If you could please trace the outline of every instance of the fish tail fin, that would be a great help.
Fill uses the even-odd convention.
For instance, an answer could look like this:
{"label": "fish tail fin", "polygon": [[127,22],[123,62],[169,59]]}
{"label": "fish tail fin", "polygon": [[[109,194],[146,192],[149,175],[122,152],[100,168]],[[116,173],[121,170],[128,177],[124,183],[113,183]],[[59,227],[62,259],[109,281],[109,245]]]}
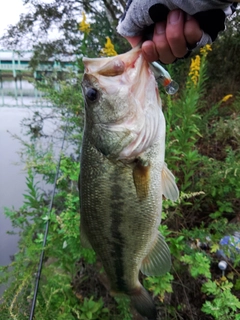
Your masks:
{"label": "fish tail fin", "polygon": [[135,289],[134,289],[129,293],[131,301],[133,306],[137,311],[138,313],[149,320],[157,320],[157,311],[154,303],[153,300],[149,294],[144,288],[141,284],[140,286]]}

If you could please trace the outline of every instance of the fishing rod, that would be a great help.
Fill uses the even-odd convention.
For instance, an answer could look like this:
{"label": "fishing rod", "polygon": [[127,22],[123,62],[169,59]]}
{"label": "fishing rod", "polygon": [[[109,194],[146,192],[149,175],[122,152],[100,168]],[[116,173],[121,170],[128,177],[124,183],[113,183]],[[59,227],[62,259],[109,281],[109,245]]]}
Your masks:
{"label": "fishing rod", "polygon": [[34,289],[34,294],[32,302],[29,320],[33,320],[34,314],[39,285],[41,274],[46,243],[47,241],[47,237],[49,229],[50,217],[51,212],[53,207],[53,203],[55,195],[56,188],[58,176],[59,175],[60,167],[62,156],[62,152],[66,138],[67,129],[69,121],[69,117],[67,117],[67,122],[64,131],[61,147],[59,153],[59,157],[55,175],[53,189],[48,211],[47,216],[48,218],[46,224],[43,242],[42,249],[39,261],[38,268],[36,276],[35,288]]}

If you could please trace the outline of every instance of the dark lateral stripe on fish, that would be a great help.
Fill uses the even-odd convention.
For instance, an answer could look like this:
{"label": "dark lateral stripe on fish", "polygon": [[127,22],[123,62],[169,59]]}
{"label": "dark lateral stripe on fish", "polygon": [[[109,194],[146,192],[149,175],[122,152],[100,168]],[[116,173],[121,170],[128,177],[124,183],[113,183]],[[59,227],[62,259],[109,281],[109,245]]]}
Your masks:
{"label": "dark lateral stripe on fish", "polygon": [[[111,242],[112,250],[112,258],[114,262],[114,267],[116,271],[116,286],[115,290],[122,292],[126,292],[128,289],[126,284],[123,278],[124,274],[123,250],[124,240],[120,231],[119,232],[119,227],[122,222],[122,217],[119,213],[124,205],[124,201],[121,197],[121,193],[122,189],[117,183],[113,183],[111,191],[111,198],[112,202],[111,209],[111,215],[110,217],[112,222],[111,225],[111,238],[113,241]],[[117,178],[114,176],[109,180],[113,181]],[[118,200],[116,204],[116,199]]]}

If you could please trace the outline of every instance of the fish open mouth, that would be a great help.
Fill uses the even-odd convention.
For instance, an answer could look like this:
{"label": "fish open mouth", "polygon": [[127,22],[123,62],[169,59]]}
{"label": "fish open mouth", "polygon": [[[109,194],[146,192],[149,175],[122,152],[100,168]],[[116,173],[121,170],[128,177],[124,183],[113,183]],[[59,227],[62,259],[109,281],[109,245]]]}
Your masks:
{"label": "fish open mouth", "polygon": [[122,74],[125,70],[126,67],[133,66],[135,62],[141,53],[141,49],[139,48],[135,48],[130,51],[124,54],[123,54],[116,56],[111,57],[93,58],[89,58],[83,57],[83,61],[85,68],[85,73],[98,73],[99,75],[108,76],[116,76]]}
{"label": "fish open mouth", "polygon": [[[161,108],[161,103],[155,78],[148,62],[144,59],[141,48],[135,48],[124,54],[114,57],[90,59],[85,57],[83,60],[85,67],[85,73],[83,81],[83,86],[85,97],[89,87],[94,94],[94,90],[99,91],[99,104],[94,115],[90,115],[92,123],[98,126],[95,138],[99,133],[101,136],[101,140],[113,141],[114,147],[106,149],[111,150],[116,149],[116,155],[118,159],[127,159],[135,157],[142,153],[158,139],[160,134],[162,136],[165,129],[165,124]],[[109,138],[111,131],[114,138]],[[91,108],[90,113],[93,107],[93,103]],[[91,100],[88,104],[91,105]],[[161,130],[160,126],[164,127]]]}

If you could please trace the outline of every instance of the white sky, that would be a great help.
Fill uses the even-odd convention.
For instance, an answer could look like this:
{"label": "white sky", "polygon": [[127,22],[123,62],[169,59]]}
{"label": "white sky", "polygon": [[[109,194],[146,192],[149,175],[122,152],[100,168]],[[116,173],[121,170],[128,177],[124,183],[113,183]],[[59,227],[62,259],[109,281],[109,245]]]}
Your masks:
{"label": "white sky", "polygon": [[[19,21],[21,13],[26,13],[30,11],[31,9],[31,5],[25,5],[24,7],[22,0],[5,0],[3,4],[0,7],[0,37],[3,35],[9,25],[13,25],[17,23]],[[51,31],[48,35],[49,39],[54,39],[58,38],[59,34],[60,34],[58,28],[52,27]],[[51,0],[41,0],[42,3],[50,3],[53,1]],[[5,48],[0,47],[0,50]],[[25,48],[28,49],[30,48]]]}
{"label": "white sky", "polygon": [[2,36],[4,31],[7,27],[7,26],[11,24],[16,24],[14,23],[18,22],[20,14],[26,11],[22,3],[22,0],[7,0],[3,1],[0,2],[5,2],[0,5],[0,36]]}

